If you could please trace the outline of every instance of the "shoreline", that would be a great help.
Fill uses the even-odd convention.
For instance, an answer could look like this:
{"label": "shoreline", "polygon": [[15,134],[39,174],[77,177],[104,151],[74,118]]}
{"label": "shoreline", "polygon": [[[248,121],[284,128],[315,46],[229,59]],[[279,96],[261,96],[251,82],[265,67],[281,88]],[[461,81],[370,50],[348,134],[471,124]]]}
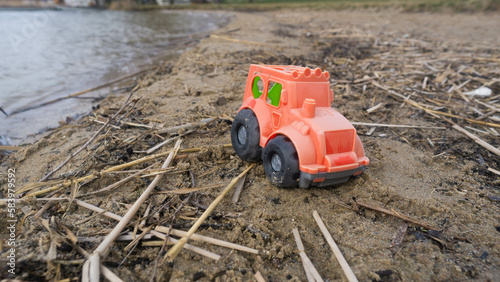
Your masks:
{"label": "shoreline", "polygon": [[[494,33],[499,20],[492,16],[463,15],[459,18],[452,15],[314,11],[287,11],[256,13],[235,13],[230,22],[181,55],[173,65],[149,76],[133,98],[141,98],[121,121],[129,123],[110,128],[85,150],[53,176],[73,183],[80,177],[100,175],[94,179],[76,184],[77,190],[67,187],[52,191],[52,197],[75,197],[118,215],[125,214],[152,179],[147,176],[133,178],[110,191],[94,195],[81,195],[98,191],[162,160],[158,159],[137,165],[119,173],[102,173],[105,169],[149,156],[146,151],[184,131],[177,132],[172,135],[159,133],[160,129],[196,122],[209,117],[221,118],[182,137],[182,149],[192,149],[193,153],[183,152],[137,216],[146,226],[170,225],[187,230],[218,194],[218,189],[177,196],[170,194],[172,190],[226,184],[247,167],[225,144],[230,143],[231,120],[241,103],[250,63],[304,65],[329,71],[335,95],[334,107],[351,121],[359,121],[426,126],[446,126],[445,122],[392,98],[371,82],[384,83],[396,92],[410,95],[413,87],[436,94],[427,96],[418,92],[411,97],[423,104],[432,103],[422,97],[438,103],[448,97],[446,85],[472,79],[463,89],[471,90],[482,83],[479,78],[462,74],[456,81],[440,83],[436,78],[450,68],[456,73],[460,63],[481,70],[481,74],[493,77],[499,43]],[[119,277],[135,280],[149,280],[153,275],[166,280],[189,280],[201,276],[212,279],[249,281],[257,271],[273,281],[306,279],[293,239],[292,229],[298,228],[308,255],[322,277],[332,280],[344,279],[339,266],[331,260],[331,254],[312,217],[313,211],[318,211],[359,281],[383,279],[402,280],[492,280],[500,270],[500,256],[495,239],[498,235],[498,205],[487,197],[498,197],[499,177],[484,171],[475,157],[478,153],[487,165],[495,167],[500,160],[450,128],[445,130],[403,129],[379,129],[369,134],[369,128],[358,127],[367,155],[373,161],[362,176],[337,187],[302,189],[280,189],[269,184],[260,162],[248,175],[238,203],[225,198],[199,233],[259,250],[260,254],[246,254],[203,243],[196,245],[223,256],[218,262],[184,250],[173,265],[155,263],[161,248],[139,244],[131,254],[123,250],[128,243],[117,243],[104,263]],[[63,126],[33,144],[3,159],[0,164],[1,173],[15,166],[19,188],[38,181],[90,138],[102,125],[87,118],[73,124]],[[83,246],[90,254],[116,223],[64,200],[42,212],[42,219],[57,218],[73,233],[88,240]],[[25,222],[17,239],[21,244],[16,255],[22,261],[27,280],[51,279],[56,273],[47,268],[46,257],[51,241],[51,232],[30,216]],[[433,233],[402,221],[350,204],[353,198],[404,214],[437,227],[441,232]],[[94,114],[110,117],[120,108],[126,97],[108,96]],[[40,211],[45,203],[31,199],[19,202],[18,218]],[[61,272],[71,277],[80,276],[80,265],[59,264]],[[450,100],[457,109],[468,104],[455,92]],[[23,194],[50,188],[49,184],[27,190]],[[156,152],[166,154],[174,143],[169,143]],[[59,248],[56,256],[67,258],[66,248]],[[371,114],[365,111],[380,103],[379,109]],[[491,143],[497,139],[491,135],[480,135]],[[145,217],[147,207],[159,213]],[[30,244],[34,236],[41,238],[39,244]],[[403,237],[393,246],[395,234]],[[71,259],[85,259],[76,252]],[[496,82],[490,86],[496,91],[500,88]],[[469,60],[474,55],[485,60]],[[458,66],[447,67],[458,60]]]}
{"label": "shoreline", "polygon": [[[63,107],[72,107],[74,112],[58,120],[54,120],[49,124],[44,122],[43,126],[31,126],[29,129],[21,131],[17,130],[12,135],[12,130],[6,130],[3,136],[5,141],[10,139],[10,142],[1,145],[23,145],[34,143],[42,137],[61,126],[70,123],[74,123],[78,120],[92,114],[92,109],[100,104],[107,95],[123,95],[119,92],[131,87],[130,83],[135,84],[137,79],[145,75],[142,72],[139,76],[135,76],[103,88],[98,86],[105,85],[112,81],[128,76],[132,73],[146,69],[155,68],[168,63],[174,64],[177,57],[182,53],[197,45],[201,39],[208,37],[211,31],[197,31],[189,34],[182,34],[176,35],[169,39],[167,43],[167,47],[162,50],[151,50],[146,54],[142,51],[141,57],[135,58],[131,62],[116,68],[108,70],[105,74],[101,76],[103,80],[101,84],[91,85],[87,89],[75,90],[59,97],[50,100],[46,99],[41,102],[32,101],[24,106],[13,110],[7,111],[10,117],[1,117],[5,120],[30,120],[35,115],[48,109],[52,111],[54,106]],[[213,21],[219,28],[227,24],[230,19],[230,13],[226,13],[227,15]],[[206,11],[191,11],[195,13],[209,14],[214,13],[220,16],[221,12]],[[82,96],[73,97],[65,100],[64,97],[70,97],[82,91],[87,93]],[[184,13],[175,11],[166,11],[160,13]],[[122,73],[125,65],[129,73]],[[50,102],[58,100],[57,105]],[[91,91],[86,90],[95,88],[101,88]],[[54,126],[58,121],[59,126]]]}

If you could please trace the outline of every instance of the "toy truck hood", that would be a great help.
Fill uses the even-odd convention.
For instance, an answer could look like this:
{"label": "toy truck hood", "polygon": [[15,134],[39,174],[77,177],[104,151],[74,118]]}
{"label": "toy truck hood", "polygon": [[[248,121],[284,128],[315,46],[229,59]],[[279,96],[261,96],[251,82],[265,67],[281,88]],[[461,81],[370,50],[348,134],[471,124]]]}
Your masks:
{"label": "toy truck hood", "polygon": [[293,109],[292,112],[296,118],[297,122],[302,122],[308,126],[313,130],[318,133],[332,132],[337,131],[352,131],[353,135],[352,136],[353,140],[355,137],[355,129],[353,126],[344,116],[334,109],[330,107],[317,107],[313,118],[306,118],[301,115],[301,109]]}

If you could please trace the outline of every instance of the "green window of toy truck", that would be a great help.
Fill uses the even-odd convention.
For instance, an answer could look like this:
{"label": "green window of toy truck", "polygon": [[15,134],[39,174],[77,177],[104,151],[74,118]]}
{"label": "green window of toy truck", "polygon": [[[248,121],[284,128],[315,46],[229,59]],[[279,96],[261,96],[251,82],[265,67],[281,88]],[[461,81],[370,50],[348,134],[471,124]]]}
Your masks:
{"label": "green window of toy truck", "polygon": [[278,107],[280,102],[280,98],[282,89],[282,85],[281,84],[276,82],[270,81],[268,86],[267,99],[267,103],[272,105],[276,107]]}
{"label": "green window of toy truck", "polygon": [[262,96],[264,86],[263,82],[259,76],[256,76],[253,81],[252,88],[252,92],[255,99],[256,99]]}

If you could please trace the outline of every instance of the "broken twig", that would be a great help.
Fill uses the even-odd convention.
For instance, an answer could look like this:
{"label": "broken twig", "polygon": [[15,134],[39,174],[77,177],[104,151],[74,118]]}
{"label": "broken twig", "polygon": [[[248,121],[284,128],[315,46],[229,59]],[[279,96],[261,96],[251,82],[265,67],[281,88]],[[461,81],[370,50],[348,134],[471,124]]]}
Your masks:
{"label": "broken twig", "polygon": [[321,218],[317,212],[318,211],[314,211],[313,216],[321,230],[326,240],[330,246],[334,254],[342,268],[348,280],[352,282],[357,282],[358,280],[347,262],[341,252],[325,225]]}
{"label": "broken twig", "polygon": [[190,229],[187,233],[185,237],[181,238],[181,240],[168,251],[164,258],[171,262],[173,261],[180,251],[182,247],[190,238],[193,234],[212,211],[230,190],[235,186],[237,182],[253,168],[256,164],[252,164],[246,169],[238,176],[231,181],[230,183],[224,190],[210,205],[201,216]]}

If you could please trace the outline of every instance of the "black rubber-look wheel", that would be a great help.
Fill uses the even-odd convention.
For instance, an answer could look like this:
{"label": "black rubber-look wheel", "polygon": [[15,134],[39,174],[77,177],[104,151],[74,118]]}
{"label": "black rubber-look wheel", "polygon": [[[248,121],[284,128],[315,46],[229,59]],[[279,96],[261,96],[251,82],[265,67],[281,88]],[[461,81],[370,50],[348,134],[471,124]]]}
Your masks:
{"label": "black rubber-look wheel", "polygon": [[231,139],[232,145],[236,153],[242,160],[251,162],[252,161],[259,161],[261,156],[262,150],[260,146],[260,129],[257,118],[251,109],[242,109],[237,114],[232,124],[231,131]]}
{"label": "black rubber-look wheel", "polygon": [[298,184],[298,180],[300,176],[299,163],[297,152],[292,142],[286,136],[278,136],[267,143],[263,151],[262,158],[265,172],[271,182],[278,187],[296,187]]}

